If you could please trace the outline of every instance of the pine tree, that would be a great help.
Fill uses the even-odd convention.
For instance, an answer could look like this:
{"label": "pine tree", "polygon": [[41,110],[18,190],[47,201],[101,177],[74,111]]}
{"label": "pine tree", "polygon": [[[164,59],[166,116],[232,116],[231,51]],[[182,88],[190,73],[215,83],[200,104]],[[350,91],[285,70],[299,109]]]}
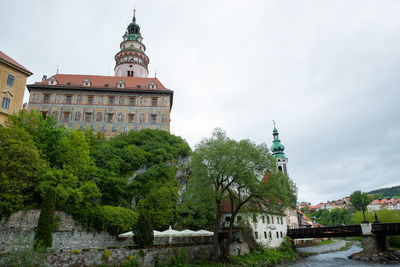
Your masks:
{"label": "pine tree", "polygon": [[56,197],[56,193],[53,188],[49,188],[43,200],[42,207],[38,222],[37,230],[35,235],[34,242],[33,246],[36,251],[42,251],[47,248],[52,246],[52,235],[54,228],[54,216]]}
{"label": "pine tree", "polygon": [[134,234],[133,239],[134,243],[138,245],[141,249],[147,246],[152,246],[153,244],[153,237],[154,239],[153,229],[150,221],[147,215],[140,213],[139,216],[136,226],[134,226],[133,233]]}

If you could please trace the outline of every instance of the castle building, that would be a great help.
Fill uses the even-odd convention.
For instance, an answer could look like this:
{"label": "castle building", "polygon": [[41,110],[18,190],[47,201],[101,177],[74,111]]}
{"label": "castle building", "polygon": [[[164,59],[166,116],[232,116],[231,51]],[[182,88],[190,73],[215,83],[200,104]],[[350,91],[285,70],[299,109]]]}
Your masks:
{"label": "castle building", "polygon": [[287,165],[288,159],[285,155],[284,151],[285,147],[281,144],[281,140],[279,138],[279,133],[277,129],[276,128],[275,123],[274,121],[273,138],[273,144],[270,149],[277,162],[277,168],[285,174],[288,175],[287,169]]}
{"label": "castle building", "polygon": [[114,70],[114,76],[58,74],[48,78],[44,76],[41,82],[27,85],[30,94],[29,109],[38,109],[44,117],[52,115],[62,124],[69,128],[97,131],[103,132],[106,136],[112,136],[116,134],[133,130],[137,131],[146,128],[170,131],[170,114],[173,102],[173,91],[168,89],[156,78],[148,78],[148,71],[149,58],[145,55],[145,48],[138,24],[134,13],[132,21],[128,26],[120,46],[120,50],[115,57],[116,64]]}
{"label": "castle building", "polygon": [[20,110],[22,105],[27,77],[31,76],[33,73],[4,53],[0,50],[0,100],[1,104],[0,109],[0,125],[4,125],[5,121],[7,121],[8,116]]}

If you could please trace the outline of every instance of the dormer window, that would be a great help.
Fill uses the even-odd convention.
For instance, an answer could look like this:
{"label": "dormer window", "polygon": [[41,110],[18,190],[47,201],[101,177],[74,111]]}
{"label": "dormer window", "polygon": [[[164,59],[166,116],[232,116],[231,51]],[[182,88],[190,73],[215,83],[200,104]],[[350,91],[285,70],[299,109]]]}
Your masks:
{"label": "dormer window", "polygon": [[57,81],[54,77],[50,77],[52,78],[49,78],[48,84],[51,85],[57,85]]}
{"label": "dormer window", "polygon": [[104,84],[105,87],[108,87],[110,85],[108,84]]}
{"label": "dormer window", "polygon": [[83,86],[86,87],[90,87],[91,83],[89,79],[87,77],[84,81],[83,79]]}
{"label": "dormer window", "polygon": [[117,82],[117,88],[124,88],[125,87],[125,83],[121,80]]}
{"label": "dormer window", "polygon": [[151,82],[149,86],[150,89],[156,89],[157,87],[156,83],[152,82]]}

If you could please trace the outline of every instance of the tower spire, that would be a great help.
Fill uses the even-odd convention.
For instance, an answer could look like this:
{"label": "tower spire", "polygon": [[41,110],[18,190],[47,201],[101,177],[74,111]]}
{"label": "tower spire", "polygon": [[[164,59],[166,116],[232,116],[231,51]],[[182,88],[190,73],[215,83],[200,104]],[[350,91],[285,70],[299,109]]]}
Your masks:
{"label": "tower spire", "polygon": [[275,121],[273,120],[274,129],[273,130],[273,144],[271,147],[271,151],[275,159],[276,157],[278,170],[282,171],[283,173],[287,174],[287,162],[288,160],[284,152],[285,147],[281,144],[281,140],[279,138],[279,133],[276,127]]}
{"label": "tower spire", "polygon": [[115,57],[116,65],[114,69],[114,76],[137,77],[148,77],[148,69],[149,59],[145,53],[146,48],[142,41],[143,39],[140,30],[140,26],[136,22],[136,14],[135,1],[134,4],[133,15],[132,22],[128,26],[124,35],[123,40],[120,45],[120,52],[117,53]]}

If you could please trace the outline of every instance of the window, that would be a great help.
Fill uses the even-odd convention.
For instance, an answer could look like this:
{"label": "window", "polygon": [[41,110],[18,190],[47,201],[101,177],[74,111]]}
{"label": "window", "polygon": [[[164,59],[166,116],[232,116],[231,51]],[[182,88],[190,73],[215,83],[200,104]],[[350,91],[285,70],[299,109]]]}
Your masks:
{"label": "window", "polygon": [[276,232],[276,237],[279,238],[279,232]]}
{"label": "window", "polygon": [[15,85],[14,84],[15,77],[14,76],[9,74],[7,80],[7,85],[11,86]]}
{"label": "window", "polygon": [[81,114],[79,111],[75,113],[75,121],[80,121]]}
{"label": "window", "polygon": [[255,238],[258,239],[258,232],[257,231],[253,232],[255,233]]}
{"label": "window", "polygon": [[162,122],[165,123],[167,122],[167,118],[166,114],[163,114],[162,117]]}
{"label": "window", "polygon": [[87,104],[92,105],[93,103],[93,96],[88,96],[88,99]]}
{"label": "window", "polygon": [[262,218],[262,223],[265,223],[265,219],[263,215]]}
{"label": "window", "polygon": [[275,217],[271,216],[272,224],[274,224],[274,218]]}
{"label": "window", "polygon": [[270,224],[270,218],[271,217],[267,216],[267,224]]}
{"label": "window", "polygon": [[50,102],[50,95],[49,94],[45,94],[43,99],[43,103],[49,104]]}
{"label": "window", "polygon": [[43,119],[46,120],[47,118],[48,111],[47,113],[47,111],[43,111],[42,114]]}
{"label": "window", "polygon": [[109,96],[109,99],[108,104],[110,105],[114,105],[114,96]]}
{"label": "window", "polygon": [[271,238],[272,240],[272,234],[270,230],[268,234],[270,240]]}
{"label": "window", "polygon": [[98,112],[96,116],[96,120],[98,121],[102,121],[102,113],[100,112]]}
{"label": "window", "polygon": [[277,217],[277,224],[279,224],[280,220],[279,219],[281,218]]}
{"label": "window", "polygon": [[264,232],[264,238],[267,239],[267,234],[268,233]]}
{"label": "window", "polygon": [[112,122],[113,120],[113,114],[109,113],[111,114],[107,114],[107,122]]}
{"label": "window", "polygon": [[66,95],[65,102],[67,104],[71,104],[72,102],[72,95]]}
{"label": "window", "polygon": [[128,117],[128,122],[130,123],[134,123],[134,114],[129,114]]}
{"label": "window", "polygon": [[157,124],[157,115],[151,115],[151,123],[155,124],[156,122]]}
{"label": "window", "polygon": [[2,106],[2,108],[7,109],[9,109],[10,101],[10,99],[6,97],[3,97]]}
{"label": "window", "polygon": [[283,224],[283,220],[282,217],[280,218],[281,224]]}
{"label": "window", "polygon": [[280,237],[283,238],[283,235],[281,231],[280,233]]}
{"label": "window", "polygon": [[157,106],[157,97],[153,97],[151,100],[152,106]]}
{"label": "window", "polygon": [[85,120],[86,122],[90,122],[91,120],[92,113],[86,113],[85,116]]}
{"label": "window", "polygon": [[135,104],[135,97],[130,97],[129,101],[129,105],[132,106],[136,105]]}
{"label": "window", "polygon": [[225,217],[225,221],[230,222],[231,217],[230,216],[226,216],[228,217]]}
{"label": "window", "polygon": [[64,122],[68,122],[69,120],[70,113],[68,112],[64,112],[63,120]]}

